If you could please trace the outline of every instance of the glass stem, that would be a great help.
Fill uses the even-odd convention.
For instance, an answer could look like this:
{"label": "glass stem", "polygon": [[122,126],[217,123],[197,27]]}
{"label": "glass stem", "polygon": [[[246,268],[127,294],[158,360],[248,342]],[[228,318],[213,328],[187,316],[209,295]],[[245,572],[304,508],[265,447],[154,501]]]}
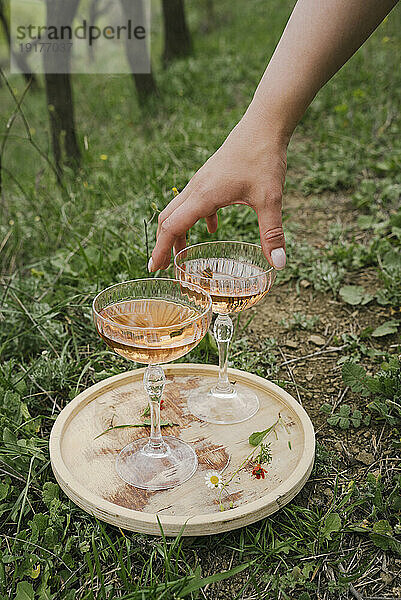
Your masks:
{"label": "glass stem", "polygon": [[149,365],[145,371],[143,383],[148,396],[150,411],[151,430],[148,444],[146,445],[145,450],[146,451],[153,454],[165,454],[167,448],[162,438],[160,424],[160,403],[166,380],[163,368],[159,365]]}
{"label": "glass stem", "polygon": [[214,334],[219,350],[219,379],[217,384],[214,389],[215,392],[222,393],[233,393],[233,388],[228,379],[227,369],[229,345],[233,334],[233,324],[231,318],[227,315],[218,314],[214,324]]}

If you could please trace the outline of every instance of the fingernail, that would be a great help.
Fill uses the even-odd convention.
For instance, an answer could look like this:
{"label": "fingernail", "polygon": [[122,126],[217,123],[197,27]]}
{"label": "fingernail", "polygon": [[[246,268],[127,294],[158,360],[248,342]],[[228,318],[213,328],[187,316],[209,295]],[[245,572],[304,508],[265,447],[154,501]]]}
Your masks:
{"label": "fingernail", "polygon": [[153,268],[153,260],[151,256],[150,259],[149,259],[147,267],[149,272],[152,272]]}
{"label": "fingernail", "polygon": [[282,269],[285,267],[286,261],[286,256],[285,252],[283,248],[279,248],[277,249],[273,249],[271,252],[271,257],[273,264],[274,268],[278,270]]}

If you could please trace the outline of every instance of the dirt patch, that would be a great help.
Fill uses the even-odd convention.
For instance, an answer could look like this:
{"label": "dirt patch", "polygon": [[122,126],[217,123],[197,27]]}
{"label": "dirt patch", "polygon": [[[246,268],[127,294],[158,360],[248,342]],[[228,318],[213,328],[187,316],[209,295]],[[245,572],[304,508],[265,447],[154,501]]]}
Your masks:
{"label": "dirt patch", "polygon": [[[289,382],[288,389],[303,405],[310,415],[317,431],[317,438],[333,444],[349,463],[352,455],[365,451],[378,456],[383,449],[377,446],[374,435],[361,429],[358,434],[334,430],[327,426],[326,417],[320,410],[322,403],[328,403],[337,406],[342,402],[352,404],[355,408],[366,409],[366,401],[353,395],[348,391],[345,395],[341,374],[341,366],[337,364],[338,359],[350,351],[343,348],[345,335],[359,338],[367,328],[375,328],[386,320],[393,317],[396,311],[387,307],[382,307],[373,302],[367,305],[354,307],[334,298],[332,293],[317,293],[310,282],[301,279],[298,285],[291,281],[274,287],[264,302],[249,311],[254,317],[247,331],[253,346],[260,347],[264,338],[276,338],[282,360],[278,378]],[[301,241],[306,240],[316,247],[322,246],[330,226],[334,223],[356,223],[359,212],[353,208],[347,195],[326,194],[307,198],[290,194],[285,200],[286,212],[297,227],[296,238]],[[377,274],[374,268],[346,273],[345,284],[362,285],[373,293],[378,286]],[[294,313],[298,313],[314,324],[306,330],[299,326],[289,330],[288,325],[294,317]],[[389,344],[396,342],[396,336],[387,336],[384,340],[374,339],[374,347],[388,349]],[[372,338],[355,343],[363,343],[373,347]],[[354,237],[363,237],[365,233],[349,232]],[[342,440],[347,450],[339,447]]]}
{"label": "dirt patch", "polygon": [[[277,341],[283,365],[278,372],[279,379],[290,381],[291,393],[296,396],[297,387],[303,405],[314,421],[315,426],[322,426],[325,420],[319,407],[325,402],[335,404],[344,387],[341,376],[341,366],[337,364],[338,359],[344,355],[343,335],[359,335],[368,327],[375,327],[389,317],[389,310],[375,305],[356,308],[350,307],[333,299],[331,295],[318,293],[312,290],[300,288],[299,292],[289,283],[277,287],[260,307],[253,309],[256,314],[248,329],[250,340],[258,348],[266,337],[273,337]],[[290,321],[295,313],[300,313],[309,319],[314,317],[318,319],[311,330],[297,328],[289,331],[285,324]],[[374,347],[384,346],[386,342],[377,342]],[[353,402],[357,402],[357,398],[353,398]]]}

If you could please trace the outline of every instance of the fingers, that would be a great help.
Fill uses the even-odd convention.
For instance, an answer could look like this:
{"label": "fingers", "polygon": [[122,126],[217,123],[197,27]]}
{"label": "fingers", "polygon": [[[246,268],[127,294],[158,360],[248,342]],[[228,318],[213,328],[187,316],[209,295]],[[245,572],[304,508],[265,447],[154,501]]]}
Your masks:
{"label": "fingers", "polygon": [[155,247],[153,251],[149,270],[154,271],[168,267],[171,259],[171,248],[175,247],[176,252],[185,247],[185,237],[186,231],[192,227],[198,220],[204,216],[204,205],[193,193],[173,211],[160,225]]}
{"label": "fingers", "polygon": [[[157,240],[161,229],[163,227],[165,222],[176,209],[187,199],[190,194],[188,184],[182,191],[181,193],[177,194],[163,210],[159,215],[158,220],[158,226],[156,236]],[[156,254],[156,263],[153,257],[153,252],[147,267],[150,273],[161,268],[168,268],[171,258],[171,248],[168,259],[163,260],[162,264],[159,264],[158,260],[158,254]],[[177,253],[186,246],[186,238],[185,233],[175,240],[174,245],[174,252]]]}
{"label": "fingers", "polygon": [[185,234],[178,236],[175,241],[173,248],[174,256],[177,254],[186,247],[186,235]]}
{"label": "fingers", "polygon": [[286,263],[285,240],[282,224],[282,201],[281,192],[274,195],[272,193],[257,209],[261,243],[262,249],[269,263],[278,270],[284,269]]}
{"label": "fingers", "polygon": [[[186,247],[186,233],[178,233],[173,242],[173,250],[175,255]],[[209,233],[214,233],[218,227],[218,218],[216,213],[205,217],[205,219]],[[168,259],[166,254],[166,257],[161,266],[158,266],[158,259],[159,255],[156,250],[156,258],[153,258],[153,253],[150,271],[154,271],[160,268],[167,268],[170,262],[171,257],[169,252]],[[158,249],[159,236],[162,229],[165,230],[166,227],[171,227],[175,222],[177,215],[175,215],[174,221],[170,220],[166,223],[168,217],[163,219],[159,225],[158,229],[157,238],[158,242],[156,243],[155,250]],[[201,216],[196,216],[196,220],[189,226],[191,227]],[[183,204],[183,200],[176,208],[176,209]],[[164,243],[164,240],[160,240],[160,245]],[[165,248],[164,244],[160,247]],[[167,208],[170,208],[171,202]],[[170,215],[174,212],[173,210]]]}
{"label": "fingers", "polygon": [[174,211],[179,206],[189,197],[190,194],[189,183],[179,194],[172,199],[159,215],[158,219],[158,223],[157,236],[158,236],[161,225]]}

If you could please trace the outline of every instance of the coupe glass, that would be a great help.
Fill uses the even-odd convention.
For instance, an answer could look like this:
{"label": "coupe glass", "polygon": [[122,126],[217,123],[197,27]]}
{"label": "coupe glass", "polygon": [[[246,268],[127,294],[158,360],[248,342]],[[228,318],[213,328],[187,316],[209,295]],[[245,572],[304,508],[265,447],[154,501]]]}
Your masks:
{"label": "coupe glass", "polygon": [[151,424],[150,437],[135,440],[123,448],[116,459],[116,469],[120,477],[127,483],[136,487],[149,490],[167,489],[181,484],[190,478],[197,468],[197,457],[192,447],[174,436],[162,436],[160,426],[160,403],[165,383],[165,375],[160,363],[168,363],[185,355],[199,343],[207,332],[212,316],[212,305],[210,297],[206,291],[190,282],[182,282],[172,279],[153,278],[134,280],[116,284],[99,293],[93,301],[93,314],[95,325],[100,336],[114,351],[127,359],[147,365],[143,380],[149,401]]}
{"label": "coupe glass", "polygon": [[207,422],[222,424],[230,424],[244,421],[252,417],[259,409],[259,401],[256,394],[244,387],[234,385],[228,381],[227,368],[228,351],[233,332],[233,324],[229,314],[237,313],[253,306],[269,292],[274,282],[276,272],[268,263],[260,246],[250,243],[230,241],[218,241],[189,246],[178,253],[175,258],[176,277],[183,282],[197,284],[211,295],[213,306],[213,312],[217,314],[213,329],[219,352],[219,382],[211,389],[204,389],[191,393],[188,400],[188,407],[192,414]]}

